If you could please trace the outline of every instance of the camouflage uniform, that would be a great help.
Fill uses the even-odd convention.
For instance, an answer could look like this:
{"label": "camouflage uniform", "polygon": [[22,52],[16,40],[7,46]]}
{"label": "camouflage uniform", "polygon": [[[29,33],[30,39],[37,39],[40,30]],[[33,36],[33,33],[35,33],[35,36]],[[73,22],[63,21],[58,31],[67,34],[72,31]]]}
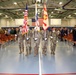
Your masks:
{"label": "camouflage uniform", "polygon": [[51,32],[50,39],[50,44],[51,54],[55,54],[56,45],[57,37],[57,36],[56,32]]}
{"label": "camouflage uniform", "polygon": [[38,53],[39,46],[40,42],[40,32],[36,31],[34,31],[34,55],[35,57]]}
{"label": "camouflage uniform", "polygon": [[24,53],[24,34],[23,36],[21,30],[18,35],[18,40],[20,52],[20,55],[23,51]]}
{"label": "camouflage uniform", "polygon": [[48,39],[49,35],[48,30],[44,31],[42,33],[42,52],[45,56],[46,54],[48,42]]}
{"label": "camouflage uniform", "polygon": [[26,41],[26,55],[31,54],[31,39],[30,35],[31,37],[30,31],[30,29],[27,34],[26,32],[26,39],[25,37]]}

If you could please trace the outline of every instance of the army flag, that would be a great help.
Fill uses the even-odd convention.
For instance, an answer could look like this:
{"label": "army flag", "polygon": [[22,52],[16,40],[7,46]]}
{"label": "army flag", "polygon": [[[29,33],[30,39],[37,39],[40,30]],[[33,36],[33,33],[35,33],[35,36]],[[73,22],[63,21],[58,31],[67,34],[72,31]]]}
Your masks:
{"label": "army flag", "polygon": [[46,5],[47,4],[44,4],[43,11],[43,29],[45,30],[49,27],[48,16]]}

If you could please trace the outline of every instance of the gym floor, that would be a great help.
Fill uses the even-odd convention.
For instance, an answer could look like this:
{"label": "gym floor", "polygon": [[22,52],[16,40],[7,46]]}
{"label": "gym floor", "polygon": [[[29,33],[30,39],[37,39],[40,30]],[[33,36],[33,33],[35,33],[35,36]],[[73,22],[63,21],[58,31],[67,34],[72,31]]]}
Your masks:
{"label": "gym floor", "polygon": [[[34,55],[33,49],[32,47],[32,51],[31,55],[27,56],[25,56],[25,53],[21,54],[19,54],[18,42],[14,42],[9,45],[5,46],[4,48],[0,48],[0,75],[76,75],[76,47],[73,47],[71,43],[68,44],[68,42],[64,42],[58,41],[57,43],[55,55],[51,55],[50,52],[50,50],[48,46],[48,51],[46,56],[42,54],[39,51],[39,56],[38,54],[35,58]],[[39,49],[41,50],[41,44]]]}

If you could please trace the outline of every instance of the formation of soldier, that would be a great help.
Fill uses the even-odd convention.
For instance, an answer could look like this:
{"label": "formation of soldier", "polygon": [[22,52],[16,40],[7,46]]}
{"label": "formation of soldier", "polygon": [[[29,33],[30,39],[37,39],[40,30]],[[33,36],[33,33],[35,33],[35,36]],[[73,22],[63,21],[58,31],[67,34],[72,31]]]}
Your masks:
{"label": "formation of soldier", "polygon": [[[18,53],[22,54],[20,53],[25,53],[24,51],[26,51],[26,55],[27,56],[31,54],[33,51],[34,55],[34,56],[38,55],[40,42],[41,42],[42,48],[42,54],[46,55],[47,53],[48,47],[48,43],[50,40],[50,50],[51,54],[55,55],[56,44],[57,38],[57,33],[55,28],[51,28],[53,29],[51,31],[47,30],[40,29],[40,31],[36,30],[35,28],[29,29],[29,31],[25,34],[23,35],[21,30],[21,26],[20,25],[20,30],[18,35],[19,47],[20,52]],[[24,50],[24,49],[25,49],[26,50]]]}

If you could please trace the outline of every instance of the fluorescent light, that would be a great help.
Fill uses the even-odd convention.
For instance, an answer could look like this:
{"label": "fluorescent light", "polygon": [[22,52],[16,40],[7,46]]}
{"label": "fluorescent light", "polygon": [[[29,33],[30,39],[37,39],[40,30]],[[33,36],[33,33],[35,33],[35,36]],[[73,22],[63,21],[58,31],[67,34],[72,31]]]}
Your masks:
{"label": "fluorescent light", "polygon": [[52,12],[51,12],[52,14],[54,13]]}
{"label": "fluorescent light", "polygon": [[18,5],[16,4],[18,3],[14,2],[15,5]]}
{"label": "fluorescent light", "polygon": [[72,18],[72,15],[68,15],[68,18]]}
{"label": "fluorescent light", "polygon": [[5,18],[8,18],[8,15],[5,15]]}
{"label": "fluorescent light", "polygon": [[55,8],[54,10],[61,10],[56,8]]}
{"label": "fluorescent light", "polygon": [[20,8],[19,10],[21,10]]}
{"label": "fluorescent light", "polygon": [[62,5],[62,2],[59,2],[60,5]]}
{"label": "fluorescent light", "polygon": [[40,9],[38,9],[38,12],[40,12]]}
{"label": "fluorescent light", "polygon": [[37,13],[40,14],[40,12]]}
{"label": "fluorescent light", "polygon": [[66,17],[63,18],[66,19]]}
{"label": "fluorescent light", "polygon": [[68,16],[71,17],[71,15]]}
{"label": "fluorescent light", "polygon": [[76,16],[76,13],[74,13],[75,14]]}
{"label": "fluorescent light", "polygon": [[1,16],[3,14],[1,13],[0,13]]}
{"label": "fluorescent light", "polygon": [[24,12],[23,13],[24,15]]}
{"label": "fluorescent light", "polygon": [[37,2],[41,2],[41,0],[37,0]]}

